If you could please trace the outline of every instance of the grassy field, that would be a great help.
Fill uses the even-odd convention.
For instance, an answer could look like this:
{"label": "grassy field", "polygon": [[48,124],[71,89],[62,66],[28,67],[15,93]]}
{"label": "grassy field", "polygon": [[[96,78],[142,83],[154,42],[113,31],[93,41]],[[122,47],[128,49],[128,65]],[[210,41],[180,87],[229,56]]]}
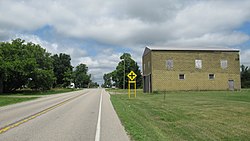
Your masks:
{"label": "grassy field", "polygon": [[4,96],[0,96],[0,107],[3,106],[4,106],[17,103],[25,101],[32,100],[37,98],[39,97],[12,97]]}
{"label": "grassy field", "polygon": [[52,89],[45,92],[35,91],[30,90],[26,90],[18,91],[14,93],[4,94],[5,95],[0,95],[0,107],[21,102],[35,99],[41,97],[43,95],[59,94],[67,92],[75,91],[78,89],[74,89],[58,88],[54,88],[56,89]]}
{"label": "grassy field", "polygon": [[127,93],[127,91],[119,90],[111,90],[111,93],[117,93],[111,96],[111,99],[116,111],[126,130],[133,140],[140,141],[148,141],[187,140],[193,141],[194,140],[229,140],[236,141],[234,140],[249,141],[250,139],[250,90],[242,90],[241,92],[219,91],[208,91],[196,92],[192,91],[188,92],[169,92],[165,93],[165,100],[164,97],[164,93],[150,94],[143,94],[139,91],[136,99],[134,98],[128,99],[128,96],[120,93]]}

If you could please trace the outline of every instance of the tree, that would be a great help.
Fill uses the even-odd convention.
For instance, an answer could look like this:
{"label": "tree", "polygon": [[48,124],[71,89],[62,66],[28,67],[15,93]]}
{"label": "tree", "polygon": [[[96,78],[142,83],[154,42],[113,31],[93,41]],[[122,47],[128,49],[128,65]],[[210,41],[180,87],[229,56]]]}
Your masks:
{"label": "tree", "polygon": [[3,55],[2,47],[3,49],[2,45],[3,47],[3,43],[0,42],[0,94],[3,93],[3,82],[4,74],[5,70],[4,72],[4,67],[3,64],[4,66]]}
{"label": "tree", "polygon": [[86,64],[79,64],[76,68],[76,69],[73,73],[73,80],[75,84],[75,87],[80,88],[86,88],[88,87],[90,82],[91,82],[90,77],[91,79],[91,75],[86,74],[88,73],[88,66],[87,68]]}
{"label": "tree", "polygon": [[89,88],[98,88],[99,86],[100,85],[96,82],[92,82],[92,80],[89,84]]}
{"label": "tree", "polygon": [[27,77],[28,67],[33,68],[34,68],[34,60],[25,57],[28,55],[28,51],[26,48],[24,44],[24,40],[18,39],[12,41],[12,43],[5,42],[1,43],[1,49],[0,47],[1,53],[1,72],[2,92],[10,92],[22,87],[26,82],[27,81]]}
{"label": "tree", "polygon": [[[52,67],[52,63],[49,52],[48,54],[45,49],[44,49],[40,47],[42,46],[31,43],[25,43],[25,41],[20,39],[16,39],[9,43],[7,42],[2,42],[0,45],[1,63],[0,68],[1,76],[0,80],[0,84],[2,84],[0,87],[0,92],[9,92],[14,91],[17,89],[25,87],[28,83],[35,83],[33,82],[37,79],[32,79],[35,77],[34,73],[38,70],[43,70],[43,72],[47,71],[46,73],[53,77]],[[42,85],[37,85],[37,89],[38,88],[42,87]],[[46,84],[50,85],[53,84],[49,82]],[[48,79],[44,78],[42,78],[46,81]]]}
{"label": "tree", "polygon": [[[136,74],[137,75],[136,80],[137,88],[141,88],[142,86],[142,77],[141,72],[137,63],[132,59],[130,54],[129,53],[125,53],[121,56],[120,57],[121,61],[118,64],[116,68],[117,69],[112,72],[111,72],[109,76],[106,75],[105,77],[109,77],[110,78],[112,77],[112,81],[116,82],[114,84],[114,85],[119,88],[123,88],[125,83],[125,88],[128,88],[128,80],[127,76],[130,71],[134,71]],[[104,79],[104,83],[106,79],[107,82],[106,83],[109,83],[109,79],[107,78]],[[125,67],[125,72],[124,70]],[[125,77],[125,82],[124,80]]]}
{"label": "tree", "polygon": [[55,79],[54,75],[53,70],[47,70],[35,69],[32,75],[33,75],[30,79],[29,84],[28,82],[28,87],[32,89],[39,90],[43,90],[41,91],[47,90],[51,88],[53,83],[54,83]]}
{"label": "tree", "polygon": [[112,86],[111,80],[112,76],[112,73],[107,73],[109,74],[104,74],[103,78],[104,80],[104,82],[103,87],[107,88],[111,88]]}
{"label": "tree", "polygon": [[250,88],[250,70],[248,66],[241,65],[241,84],[242,88]]}
{"label": "tree", "polygon": [[59,86],[66,87],[70,85],[72,79],[71,76],[73,71],[73,67],[71,65],[71,59],[70,55],[65,54],[61,53],[58,55],[56,54],[52,56],[53,61],[53,65],[54,69],[53,70],[56,77],[56,82],[54,83],[54,87],[57,86]]}
{"label": "tree", "polygon": [[55,78],[53,70],[53,63],[51,58],[51,54],[49,53],[39,45],[38,45],[31,43],[27,43],[27,47],[30,53],[29,53],[31,58],[35,58],[35,63],[36,61],[35,68],[29,74],[28,83],[28,87],[32,88],[30,89],[41,90],[47,90],[51,88],[53,83],[55,82]]}

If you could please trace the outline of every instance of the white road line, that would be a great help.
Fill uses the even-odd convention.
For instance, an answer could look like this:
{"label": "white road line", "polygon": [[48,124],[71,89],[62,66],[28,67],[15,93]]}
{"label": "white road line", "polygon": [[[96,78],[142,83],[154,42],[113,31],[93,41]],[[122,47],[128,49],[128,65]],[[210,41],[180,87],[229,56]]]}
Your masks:
{"label": "white road line", "polygon": [[100,141],[100,132],[101,126],[100,128],[101,124],[100,126],[101,119],[101,115],[102,105],[102,95],[103,91],[102,89],[100,100],[99,109],[98,118],[96,130],[95,141]]}

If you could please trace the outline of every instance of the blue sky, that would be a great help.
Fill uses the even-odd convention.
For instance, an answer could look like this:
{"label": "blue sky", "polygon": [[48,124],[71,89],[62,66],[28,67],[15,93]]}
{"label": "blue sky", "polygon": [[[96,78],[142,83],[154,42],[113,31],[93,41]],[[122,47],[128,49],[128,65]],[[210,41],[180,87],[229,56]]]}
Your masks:
{"label": "blue sky", "polygon": [[141,65],[141,58],[145,46],[194,47],[192,46],[208,47],[220,46],[241,49],[241,63],[250,66],[250,0],[223,0],[217,1],[199,0],[177,0],[173,1],[167,0],[109,0],[105,1],[101,0],[76,0],[72,1],[60,0],[45,0],[41,1],[31,0],[26,0],[22,1],[16,0],[9,0],[7,1],[0,1],[0,41],[8,41],[15,38],[19,38],[39,44],[49,52],[54,53],[66,53],[71,55],[73,67],[83,62],[87,64],[93,80],[102,83],[102,78],[103,74],[114,70],[119,61],[119,57],[125,52],[130,53],[135,60]]}
{"label": "blue sky", "polygon": [[[236,29],[238,31],[244,33],[248,35],[250,35],[250,20],[244,23],[240,26],[238,27],[240,28]],[[250,49],[250,40],[247,41],[241,44],[239,44],[239,48],[245,50],[246,49]]]}

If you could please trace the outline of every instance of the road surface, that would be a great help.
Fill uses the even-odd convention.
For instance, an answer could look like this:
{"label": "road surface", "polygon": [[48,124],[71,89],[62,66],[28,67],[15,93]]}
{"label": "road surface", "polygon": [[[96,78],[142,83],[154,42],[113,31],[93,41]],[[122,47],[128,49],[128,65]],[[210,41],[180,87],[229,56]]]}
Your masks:
{"label": "road surface", "polygon": [[103,89],[87,89],[85,90],[43,97],[36,100],[25,102],[3,107],[0,107],[0,141],[128,141],[129,139],[114,110],[109,98],[109,94]]}

